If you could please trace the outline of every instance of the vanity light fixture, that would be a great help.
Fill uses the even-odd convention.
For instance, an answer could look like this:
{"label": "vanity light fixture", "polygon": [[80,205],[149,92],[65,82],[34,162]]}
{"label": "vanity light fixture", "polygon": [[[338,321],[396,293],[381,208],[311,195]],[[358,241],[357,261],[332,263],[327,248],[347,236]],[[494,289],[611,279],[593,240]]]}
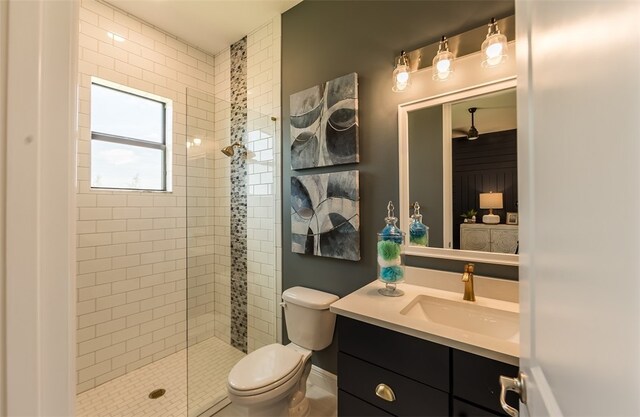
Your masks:
{"label": "vanity light fixture", "polygon": [[402,92],[407,90],[411,83],[410,75],[409,60],[408,56],[404,50],[402,50],[394,71],[393,74],[393,84],[392,91],[397,92]]}
{"label": "vanity light fixture", "polygon": [[493,209],[503,209],[503,193],[493,193],[492,191],[488,193],[480,193],[479,197],[480,201],[480,209],[488,209],[490,210],[489,214],[484,215],[482,219],[483,223],[488,224],[496,224],[500,223],[500,219],[499,215],[493,214]]}
{"label": "vanity light fixture", "polygon": [[507,38],[503,33],[502,35],[497,25],[496,19],[492,18],[488,26],[488,32],[484,41],[481,46],[482,56],[483,56],[482,65],[484,67],[494,67],[505,61],[507,57]]}
{"label": "vanity light fixture", "polygon": [[453,72],[453,65],[454,55],[449,50],[447,37],[442,36],[440,43],[439,41],[438,51],[432,61],[433,73],[432,77],[434,80],[443,81],[447,79]]}

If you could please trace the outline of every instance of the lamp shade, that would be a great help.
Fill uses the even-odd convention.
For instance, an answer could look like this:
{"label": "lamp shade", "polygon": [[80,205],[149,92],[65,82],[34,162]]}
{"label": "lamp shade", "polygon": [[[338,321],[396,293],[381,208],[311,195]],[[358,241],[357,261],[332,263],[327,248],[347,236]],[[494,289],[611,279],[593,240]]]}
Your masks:
{"label": "lamp shade", "polygon": [[490,192],[492,193],[480,193],[480,209],[503,209],[503,193],[496,193]]}

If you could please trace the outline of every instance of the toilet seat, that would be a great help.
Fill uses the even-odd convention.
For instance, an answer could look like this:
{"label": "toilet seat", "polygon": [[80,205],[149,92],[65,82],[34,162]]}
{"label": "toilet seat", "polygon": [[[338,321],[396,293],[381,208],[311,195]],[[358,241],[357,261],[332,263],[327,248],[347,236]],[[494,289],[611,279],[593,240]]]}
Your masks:
{"label": "toilet seat", "polygon": [[258,395],[275,389],[290,382],[294,384],[298,381],[296,376],[301,372],[305,362],[303,352],[278,344],[272,344],[263,347],[249,354],[238,362],[229,373],[228,380],[228,389],[230,393],[241,397]]}

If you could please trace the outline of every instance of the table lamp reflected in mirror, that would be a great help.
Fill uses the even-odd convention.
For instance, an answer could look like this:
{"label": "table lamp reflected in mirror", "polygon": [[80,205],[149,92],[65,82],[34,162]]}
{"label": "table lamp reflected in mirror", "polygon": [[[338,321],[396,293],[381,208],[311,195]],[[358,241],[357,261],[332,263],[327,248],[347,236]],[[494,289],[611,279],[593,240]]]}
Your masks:
{"label": "table lamp reflected in mirror", "polygon": [[493,209],[503,209],[503,193],[498,193],[490,192],[488,193],[480,193],[480,209],[489,209],[489,214],[484,215],[482,219],[483,223],[488,224],[496,224],[500,223],[500,216],[493,213]]}

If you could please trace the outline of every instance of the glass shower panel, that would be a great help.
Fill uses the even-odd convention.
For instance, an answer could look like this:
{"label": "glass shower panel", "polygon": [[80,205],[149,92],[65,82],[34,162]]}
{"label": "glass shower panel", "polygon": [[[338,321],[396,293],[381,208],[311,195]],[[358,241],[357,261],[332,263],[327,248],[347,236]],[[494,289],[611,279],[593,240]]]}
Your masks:
{"label": "glass shower panel", "polygon": [[[275,124],[270,117],[241,109],[211,95],[194,89],[187,89],[186,128],[187,153],[186,160],[187,252],[187,346],[188,416],[193,417],[215,411],[228,403],[226,387],[227,375],[234,364],[253,349],[276,341],[275,252],[274,136]],[[240,145],[230,146],[237,141]]]}

